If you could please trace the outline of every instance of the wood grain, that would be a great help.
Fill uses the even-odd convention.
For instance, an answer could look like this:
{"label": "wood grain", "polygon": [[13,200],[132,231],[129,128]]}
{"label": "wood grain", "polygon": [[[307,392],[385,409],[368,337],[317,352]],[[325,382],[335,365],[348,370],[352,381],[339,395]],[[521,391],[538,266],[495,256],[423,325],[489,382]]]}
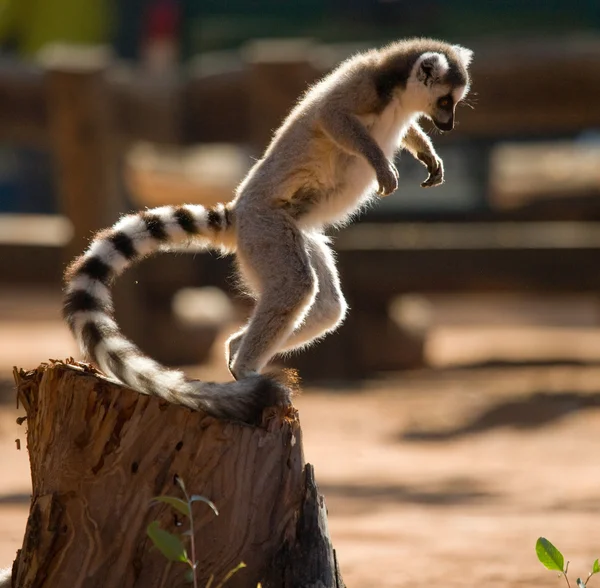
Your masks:
{"label": "wood grain", "polygon": [[217,518],[204,503],[194,503],[199,579],[203,587],[212,573],[217,581],[243,560],[247,566],[226,585],[231,587],[254,586],[265,574],[282,545],[295,541],[296,527],[304,492],[304,463],[300,425],[294,410],[283,415],[267,409],[261,427],[216,420],[208,415],[139,394],[107,380],[81,364],[68,365],[60,361],[29,372],[16,371],[18,395],[27,412],[27,438],[33,485],[32,503],[24,541],[14,566],[14,586],[65,588],[136,587],[152,588],[184,586],[185,565],[169,564],[147,539],[146,527],[155,518],[167,531],[176,531],[173,509],[163,505],[150,505],[153,497],[164,494],[180,495],[174,479],[177,474],[184,480],[189,492],[210,498],[221,511]]}

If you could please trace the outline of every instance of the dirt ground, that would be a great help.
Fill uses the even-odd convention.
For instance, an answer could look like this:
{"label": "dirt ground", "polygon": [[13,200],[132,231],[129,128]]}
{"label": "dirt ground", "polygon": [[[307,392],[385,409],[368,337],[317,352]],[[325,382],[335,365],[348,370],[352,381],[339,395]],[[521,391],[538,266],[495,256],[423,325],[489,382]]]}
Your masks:
{"label": "dirt ground", "polygon": [[[555,543],[571,562],[573,587],[577,576],[585,577],[594,559],[600,556],[600,470],[596,461],[600,452],[600,365],[589,361],[600,356],[600,331],[590,326],[579,305],[575,317],[550,326],[515,319],[509,327],[510,312],[504,312],[501,327],[482,315],[478,326],[457,319],[456,307],[448,321],[442,313],[429,347],[435,369],[386,375],[368,382],[330,389],[308,388],[296,401],[303,427],[306,460],[315,465],[317,480],[327,502],[332,539],[347,587],[466,586],[506,587],[561,586],[565,582],[540,566],[533,551],[536,539],[543,535]],[[0,566],[9,565],[21,543],[29,504],[29,476],[27,451],[16,449],[15,438],[24,440],[25,430],[14,422],[20,412],[13,407],[10,379],[10,366],[33,367],[50,356],[76,354],[73,344],[52,310],[22,317],[0,294],[0,375],[3,379],[0,412]],[[570,362],[545,361],[556,354],[569,358]],[[479,363],[491,359],[510,359],[509,363]],[[488,316],[499,316],[497,307]]]}

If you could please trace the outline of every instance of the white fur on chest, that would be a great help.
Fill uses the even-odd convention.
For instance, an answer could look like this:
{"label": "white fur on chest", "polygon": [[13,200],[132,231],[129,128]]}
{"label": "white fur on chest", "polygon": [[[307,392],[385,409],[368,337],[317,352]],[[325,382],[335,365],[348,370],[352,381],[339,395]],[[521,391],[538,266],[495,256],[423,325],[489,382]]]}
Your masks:
{"label": "white fur on chest", "polygon": [[[369,163],[361,157],[356,157],[346,169],[341,188],[319,203],[312,212],[300,221],[300,225],[307,228],[315,228],[325,225],[343,223],[375,193],[377,188],[375,171]],[[387,158],[391,161],[400,144],[403,137],[416,117],[407,114],[395,100],[380,113],[358,117],[380,147]]]}
{"label": "white fur on chest", "polygon": [[396,151],[404,135],[414,120],[414,115],[408,115],[395,99],[380,113],[376,115],[369,115],[363,118],[364,125],[369,129],[371,135],[375,140],[388,158],[392,157]]}
{"label": "white fur on chest", "polygon": [[[409,127],[415,119],[414,115],[408,115],[394,99],[380,114],[372,114],[360,117],[361,121],[382,150],[387,159],[391,161]],[[374,170],[370,164],[362,158],[357,158],[354,163],[348,171],[348,189],[355,192],[359,199],[363,197],[361,193],[372,191],[377,188],[375,184],[376,175]]]}

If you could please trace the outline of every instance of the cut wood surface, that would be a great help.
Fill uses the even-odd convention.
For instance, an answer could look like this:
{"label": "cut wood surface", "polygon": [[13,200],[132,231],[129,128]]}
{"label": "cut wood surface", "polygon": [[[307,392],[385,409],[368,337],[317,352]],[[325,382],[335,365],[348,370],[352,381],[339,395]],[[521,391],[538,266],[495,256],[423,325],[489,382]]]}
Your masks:
{"label": "cut wood surface", "polygon": [[[177,533],[186,530],[185,520],[167,505],[151,503],[159,495],[182,496],[175,477],[182,478],[189,492],[212,499],[220,512],[218,518],[203,502],[193,503],[199,586],[205,586],[212,575],[216,584],[242,561],[247,565],[227,583],[227,587],[251,587],[261,581],[270,588],[301,586],[343,587],[328,536],[323,498],[318,495],[311,468],[305,468],[300,427],[295,409],[266,409],[260,427],[225,421],[133,391],[106,379],[86,365],[73,362],[44,364],[32,371],[15,370],[19,399],[27,413],[27,441],[30,458],[33,493],[24,541],[13,568],[13,587],[91,588],[170,587],[186,586],[186,565],[169,563],[146,536],[148,523],[157,519],[163,529]],[[289,560],[300,553],[309,556],[300,581]]]}

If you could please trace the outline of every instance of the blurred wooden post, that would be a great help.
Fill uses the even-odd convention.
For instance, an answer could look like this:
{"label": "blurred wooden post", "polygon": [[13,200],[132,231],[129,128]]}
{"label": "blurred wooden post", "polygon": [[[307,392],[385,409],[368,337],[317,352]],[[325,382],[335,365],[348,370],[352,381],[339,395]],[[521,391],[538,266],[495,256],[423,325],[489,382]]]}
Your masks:
{"label": "blurred wooden post", "polygon": [[[106,77],[110,61],[109,51],[105,47],[83,48],[68,46],[53,46],[42,55],[42,62],[46,70],[45,88],[47,101],[50,144],[54,157],[60,209],[73,224],[73,238],[65,249],[65,265],[83,252],[95,232],[113,224],[121,213],[126,212],[126,206],[119,180],[120,155],[114,119],[114,108]],[[136,340],[143,338],[143,324],[139,317],[139,304],[133,291],[135,279],[117,284],[115,291],[117,317],[125,332]]]}
{"label": "blurred wooden post", "polygon": [[113,144],[115,132],[112,117],[112,106],[105,77],[109,62],[108,52],[102,48],[82,49],[63,46],[50,49],[43,57],[43,62],[47,69],[46,87],[51,145],[55,157],[58,189],[61,210],[73,223],[74,236],[65,254],[69,260],[81,253],[88,243],[93,232],[113,223],[123,209],[123,202],[118,187],[118,157]]}
{"label": "blurred wooden post", "polygon": [[248,77],[249,123],[249,143],[257,153],[262,152],[270,140],[273,133],[280,125],[292,107],[308,86],[316,80],[322,72],[311,63],[311,51],[315,45],[309,40],[303,39],[295,40],[262,40],[251,43],[244,49],[244,55],[250,71]]}

